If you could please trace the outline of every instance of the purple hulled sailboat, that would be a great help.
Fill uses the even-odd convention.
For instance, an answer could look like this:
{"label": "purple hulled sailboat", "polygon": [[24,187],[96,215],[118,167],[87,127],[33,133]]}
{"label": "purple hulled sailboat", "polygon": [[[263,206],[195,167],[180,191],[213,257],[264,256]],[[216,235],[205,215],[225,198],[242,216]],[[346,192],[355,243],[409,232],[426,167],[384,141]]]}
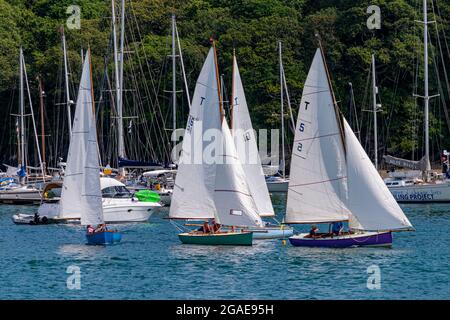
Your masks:
{"label": "purple hulled sailboat", "polygon": [[322,50],[317,49],[305,83],[297,122],[293,149],[287,205],[286,223],[297,224],[312,224],[338,222],[349,222],[349,231],[336,233],[298,234],[288,238],[293,246],[322,247],[385,246],[392,246],[392,231],[413,230],[413,227],[389,191],[350,127],[338,109]]}

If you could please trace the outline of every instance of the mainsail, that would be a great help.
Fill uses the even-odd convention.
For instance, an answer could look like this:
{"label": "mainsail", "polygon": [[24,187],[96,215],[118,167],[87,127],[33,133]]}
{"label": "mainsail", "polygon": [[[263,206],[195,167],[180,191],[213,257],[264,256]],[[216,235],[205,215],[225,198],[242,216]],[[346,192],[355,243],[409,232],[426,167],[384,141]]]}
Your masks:
{"label": "mainsail", "polygon": [[203,158],[203,152],[209,143],[203,141],[204,132],[209,129],[221,130],[221,118],[219,106],[219,100],[217,84],[217,76],[214,51],[211,47],[202,69],[197,81],[183,141],[181,154],[176,179],[173,192],[169,216],[170,218],[181,219],[204,219],[213,218],[216,210],[214,199],[216,168],[216,163],[206,163]]}
{"label": "mainsail", "polygon": [[344,123],[347,151],[348,197],[347,206],[358,222],[358,227],[353,226],[353,228],[360,228],[367,231],[376,231],[393,230],[412,229],[412,225],[409,221],[385,184],[356,137],[349,125],[344,118]]}
{"label": "mainsail", "polygon": [[286,219],[286,223],[314,223],[349,220],[349,211],[344,203],[347,196],[346,181],[345,150],[329,83],[321,51],[317,49],[305,83],[297,121],[292,155]]}
{"label": "mainsail", "polygon": [[85,167],[87,144],[93,112],[92,108],[93,104],[92,97],[92,87],[90,71],[90,52],[88,51],[85,57],[81,79],[78,94],[74,119],[72,129],[72,134],[70,142],[60,202],[59,211],[59,218],[67,219],[80,217],[80,207],[82,191],[82,184],[83,174]]}
{"label": "mainsail", "polygon": [[247,183],[251,187],[250,191],[256,204],[257,210],[260,216],[274,216],[274,212],[261,164],[257,146],[255,132],[253,129],[251,120],[239,71],[236,58],[237,57],[233,57],[233,64],[232,113],[232,131],[237,152],[241,161]]}

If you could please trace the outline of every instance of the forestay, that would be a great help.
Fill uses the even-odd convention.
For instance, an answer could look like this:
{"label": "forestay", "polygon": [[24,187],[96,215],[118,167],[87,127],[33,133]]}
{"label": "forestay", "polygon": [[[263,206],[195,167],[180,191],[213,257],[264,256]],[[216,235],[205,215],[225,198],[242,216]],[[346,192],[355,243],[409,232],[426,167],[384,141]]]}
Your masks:
{"label": "forestay", "polygon": [[344,202],[347,196],[346,183],[346,176],[345,151],[329,84],[322,55],[318,48],[315,55],[304,86],[296,127],[291,165],[290,178],[288,193],[286,223],[314,223],[349,220],[349,212]]}
{"label": "forestay", "polygon": [[248,186],[245,173],[237,154],[232,136],[226,120],[223,120],[222,131],[223,153],[218,160],[216,178],[215,194],[214,198],[217,210],[216,215],[217,222],[224,225],[233,226],[262,226],[261,218],[258,214],[258,210]]}
{"label": "forestay", "polygon": [[232,100],[233,105],[232,110],[232,132],[236,149],[244,171],[247,184],[251,187],[250,190],[260,216],[274,216],[274,212],[261,164],[257,146],[255,132],[253,129],[251,120],[239,71],[236,58],[235,56],[233,59],[233,77]]}
{"label": "forestay", "polygon": [[210,49],[207,57],[197,81],[183,141],[182,148],[170,209],[169,217],[176,219],[204,219],[213,218],[216,211],[214,201],[214,196],[216,168],[216,164],[213,162],[206,163],[203,158],[203,154],[205,149],[210,142],[207,141],[203,142],[203,135],[206,130],[211,129],[221,130],[221,118],[220,113],[214,50]]}
{"label": "forestay", "polygon": [[80,217],[80,208],[83,180],[83,173],[85,166],[87,142],[89,133],[89,127],[93,116],[92,86],[90,72],[90,52],[88,51],[85,57],[81,79],[78,94],[69,148],[59,208],[59,218],[65,219],[76,218]]}

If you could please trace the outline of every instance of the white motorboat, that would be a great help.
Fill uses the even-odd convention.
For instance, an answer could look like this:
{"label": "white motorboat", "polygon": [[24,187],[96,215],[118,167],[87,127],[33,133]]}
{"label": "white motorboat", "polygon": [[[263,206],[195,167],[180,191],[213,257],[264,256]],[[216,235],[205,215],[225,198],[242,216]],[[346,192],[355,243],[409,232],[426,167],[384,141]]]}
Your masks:
{"label": "white motorboat", "polygon": [[[103,214],[106,223],[146,222],[152,214],[160,208],[162,204],[149,202],[141,202],[136,199],[124,184],[112,178],[103,177],[100,179],[102,192]],[[47,201],[43,202],[36,213],[40,219],[37,224],[50,222],[79,222],[79,217],[75,216],[68,219],[62,219],[58,217],[60,204],[55,201],[55,196]],[[13,222],[17,224],[36,224],[36,216],[27,214],[18,214],[13,216]],[[54,194],[59,194],[59,192],[54,188],[45,192],[51,192]]]}

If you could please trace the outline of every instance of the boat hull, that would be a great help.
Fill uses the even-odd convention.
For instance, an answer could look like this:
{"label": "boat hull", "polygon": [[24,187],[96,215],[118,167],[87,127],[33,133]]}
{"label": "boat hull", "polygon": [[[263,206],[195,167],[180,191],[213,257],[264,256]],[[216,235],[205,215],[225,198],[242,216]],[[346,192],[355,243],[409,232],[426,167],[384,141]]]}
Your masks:
{"label": "boat hull", "polygon": [[435,202],[450,203],[450,183],[442,183],[438,184],[431,184],[417,185],[403,186],[387,187],[393,195],[397,202],[404,203],[431,203]]}
{"label": "boat hull", "polygon": [[253,239],[255,240],[278,239],[284,239],[293,236],[294,232],[293,228],[288,226],[282,225],[284,226],[273,226],[257,228],[249,228],[244,231],[248,231],[253,233]]}
{"label": "boat hull", "polygon": [[[141,222],[147,222],[151,215],[161,207],[160,203],[141,202],[128,199],[103,199],[103,212],[105,223],[118,223]],[[38,210],[39,217],[46,217],[49,219],[57,219],[59,210],[59,203],[43,203]],[[79,217],[73,217],[73,219],[79,219]],[[30,217],[33,218],[32,214]]]}
{"label": "boat hull", "polygon": [[307,247],[318,247],[341,248],[355,247],[366,246],[384,246],[388,247],[392,246],[392,232],[384,232],[380,233],[372,232],[366,232],[364,233],[360,233],[342,236],[329,237],[325,238],[305,238],[306,234],[300,234],[289,238],[290,243],[294,246]]}
{"label": "boat hull", "polygon": [[11,189],[7,190],[0,190],[0,203],[9,204],[39,204],[41,201],[41,191],[33,188],[20,187],[20,188]]}
{"label": "boat hull", "polygon": [[113,231],[106,231],[104,232],[98,232],[91,234],[86,234],[86,238],[88,246],[89,245],[108,245],[120,242],[121,240],[121,234],[117,232]]}
{"label": "boat hull", "polygon": [[187,233],[183,233],[178,235],[180,240],[183,244],[208,245],[221,245],[244,246],[251,246],[252,244],[253,235],[252,232],[228,232],[230,233],[207,234]]}

